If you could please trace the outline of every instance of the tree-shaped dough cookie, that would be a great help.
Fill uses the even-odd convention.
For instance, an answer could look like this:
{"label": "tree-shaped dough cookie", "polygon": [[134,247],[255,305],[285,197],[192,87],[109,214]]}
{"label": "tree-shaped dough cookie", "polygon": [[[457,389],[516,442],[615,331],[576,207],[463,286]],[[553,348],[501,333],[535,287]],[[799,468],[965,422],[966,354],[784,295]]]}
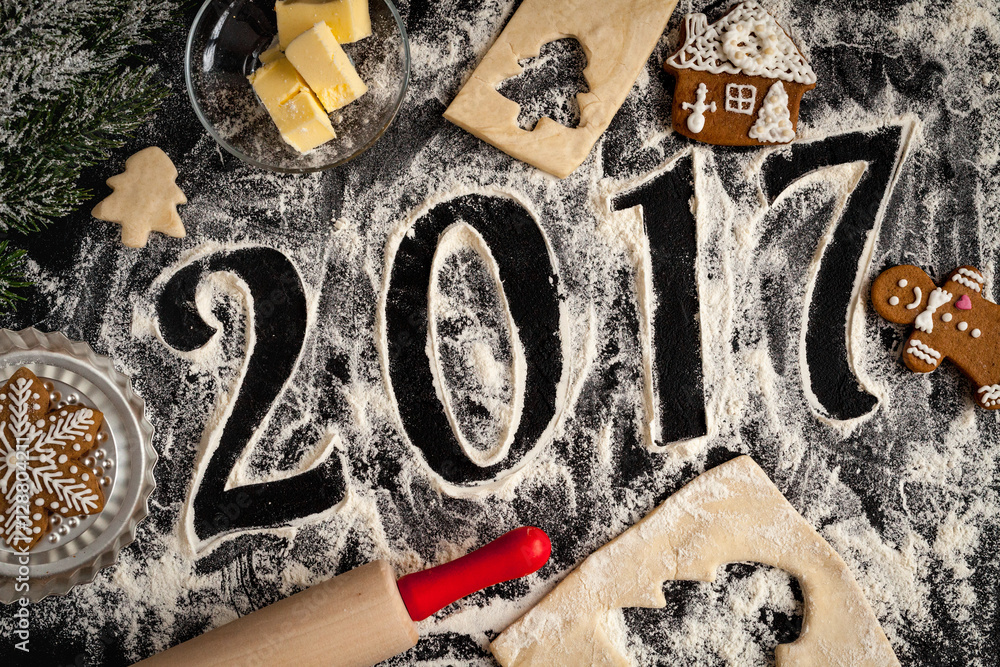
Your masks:
{"label": "tree-shaped dough cookie", "polygon": [[140,151],[126,160],[124,172],[108,179],[107,184],[114,192],[96,205],[91,214],[97,219],[122,224],[122,243],[131,247],[145,247],[150,231],[157,231],[175,237],[185,237],[185,229],[175,207],[188,201],[175,182],[177,171],[169,157],[160,148],[153,146]]}

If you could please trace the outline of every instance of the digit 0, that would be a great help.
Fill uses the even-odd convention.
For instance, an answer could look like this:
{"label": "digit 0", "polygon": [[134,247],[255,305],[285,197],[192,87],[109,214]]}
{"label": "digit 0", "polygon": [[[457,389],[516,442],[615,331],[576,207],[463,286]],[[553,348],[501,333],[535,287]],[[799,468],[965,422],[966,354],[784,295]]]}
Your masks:
{"label": "digit 0", "polygon": [[[440,203],[418,218],[399,239],[388,263],[379,325],[383,368],[405,434],[432,470],[449,483],[467,485],[492,479],[525,462],[546,440],[556,419],[558,388],[563,381],[559,284],[550,247],[532,215],[513,198],[473,194]],[[428,357],[428,291],[431,284],[435,252],[442,234],[457,223],[470,226],[489,249],[516,332],[511,338],[520,340],[525,368],[522,402],[522,415],[505,457],[486,466],[470,460],[450,422],[435,385],[433,363]]]}

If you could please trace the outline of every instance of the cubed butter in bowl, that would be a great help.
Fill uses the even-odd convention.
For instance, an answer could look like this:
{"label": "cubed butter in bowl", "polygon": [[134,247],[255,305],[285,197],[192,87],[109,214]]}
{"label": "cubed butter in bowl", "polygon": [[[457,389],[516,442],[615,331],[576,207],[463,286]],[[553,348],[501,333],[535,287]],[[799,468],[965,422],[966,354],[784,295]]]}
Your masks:
{"label": "cubed butter in bowl", "polygon": [[277,127],[283,140],[301,153],[309,151],[337,137],[328,116],[308,86],[286,57],[282,56],[276,60],[265,65],[249,76],[249,80]]}
{"label": "cubed butter in bowl", "polygon": [[[409,50],[403,21],[391,0],[277,0],[245,0],[235,3],[205,0],[192,25],[185,55],[185,80],[194,111],[214,139],[226,150],[253,165],[281,172],[305,173],[340,166],[362,154],[378,140],[391,124],[403,102],[409,78]],[[302,38],[286,55],[286,51],[298,37]]]}
{"label": "cubed butter in bowl", "polygon": [[316,95],[327,112],[332,112],[358,99],[369,89],[358,74],[354,66],[336,39],[329,25],[324,22],[319,22],[297,37],[288,46],[285,53],[287,58]]}
{"label": "cubed butter in bowl", "polygon": [[277,0],[275,7],[280,47],[285,50],[295,38],[313,27],[316,23],[323,22],[329,25],[337,41],[341,44],[354,42],[372,35],[372,27],[367,0]]}

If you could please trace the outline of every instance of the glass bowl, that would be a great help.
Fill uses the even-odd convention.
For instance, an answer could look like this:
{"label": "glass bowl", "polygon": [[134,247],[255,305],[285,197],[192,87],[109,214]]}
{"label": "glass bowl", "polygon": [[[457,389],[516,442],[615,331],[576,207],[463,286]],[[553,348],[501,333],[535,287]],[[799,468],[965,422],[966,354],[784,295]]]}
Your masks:
{"label": "glass bowl", "polygon": [[343,165],[372,146],[392,123],[402,103],[409,82],[410,52],[404,25],[396,8],[390,0],[369,0],[373,34],[357,42],[342,45],[370,90],[359,99],[330,115],[337,135],[335,139],[305,154],[300,154],[283,140],[265,108],[259,101],[246,77],[261,65],[259,55],[270,46],[277,32],[274,0],[207,0],[198,12],[189,34],[185,56],[185,79],[190,100],[196,114],[213,138],[230,153],[253,165],[278,172],[307,173]]}

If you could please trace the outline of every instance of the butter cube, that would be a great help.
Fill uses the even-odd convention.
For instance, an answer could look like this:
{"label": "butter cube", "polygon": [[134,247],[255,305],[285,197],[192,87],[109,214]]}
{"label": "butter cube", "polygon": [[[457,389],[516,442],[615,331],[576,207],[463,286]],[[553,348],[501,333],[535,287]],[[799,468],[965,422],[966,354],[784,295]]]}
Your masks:
{"label": "butter cube", "polygon": [[275,123],[283,139],[302,154],[336,137],[329,118],[306,83],[287,59],[282,56],[276,60],[260,68],[248,77],[255,91]]}
{"label": "butter cube", "polygon": [[286,57],[315,93],[327,111],[331,112],[344,106],[357,99],[369,89],[357,73],[350,60],[337,41],[329,25],[323,22],[318,22],[310,29],[300,35],[289,44],[286,50]]}
{"label": "butter cube", "polygon": [[261,67],[247,77],[258,95],[268,110],[283,103],[303,90],[309,90],[308,86],[290,62],[284,56],[280,56],[275,60]]}
{"label": "butter cube", "polygon": [[284,140],[302,154],[307,152],[337,137],[328,116],[310,91],[305,90],[300,92],[273,111],[269,110]]}
{"label": "butter cube", "polygon": [[297,37],[314,26],[318,22],[324,22],[329,25],[337,41],[342,44],[354,42],[371,35],[372,31],[368,5],[368,0],[277,0],[275,7],[280,47],[284,50]]}
{"label": "butter cube", "polygon": [[268,64],[274,62],[283,56],[279,47],[276,45],[265,50],[258,56],[262,64]]}

